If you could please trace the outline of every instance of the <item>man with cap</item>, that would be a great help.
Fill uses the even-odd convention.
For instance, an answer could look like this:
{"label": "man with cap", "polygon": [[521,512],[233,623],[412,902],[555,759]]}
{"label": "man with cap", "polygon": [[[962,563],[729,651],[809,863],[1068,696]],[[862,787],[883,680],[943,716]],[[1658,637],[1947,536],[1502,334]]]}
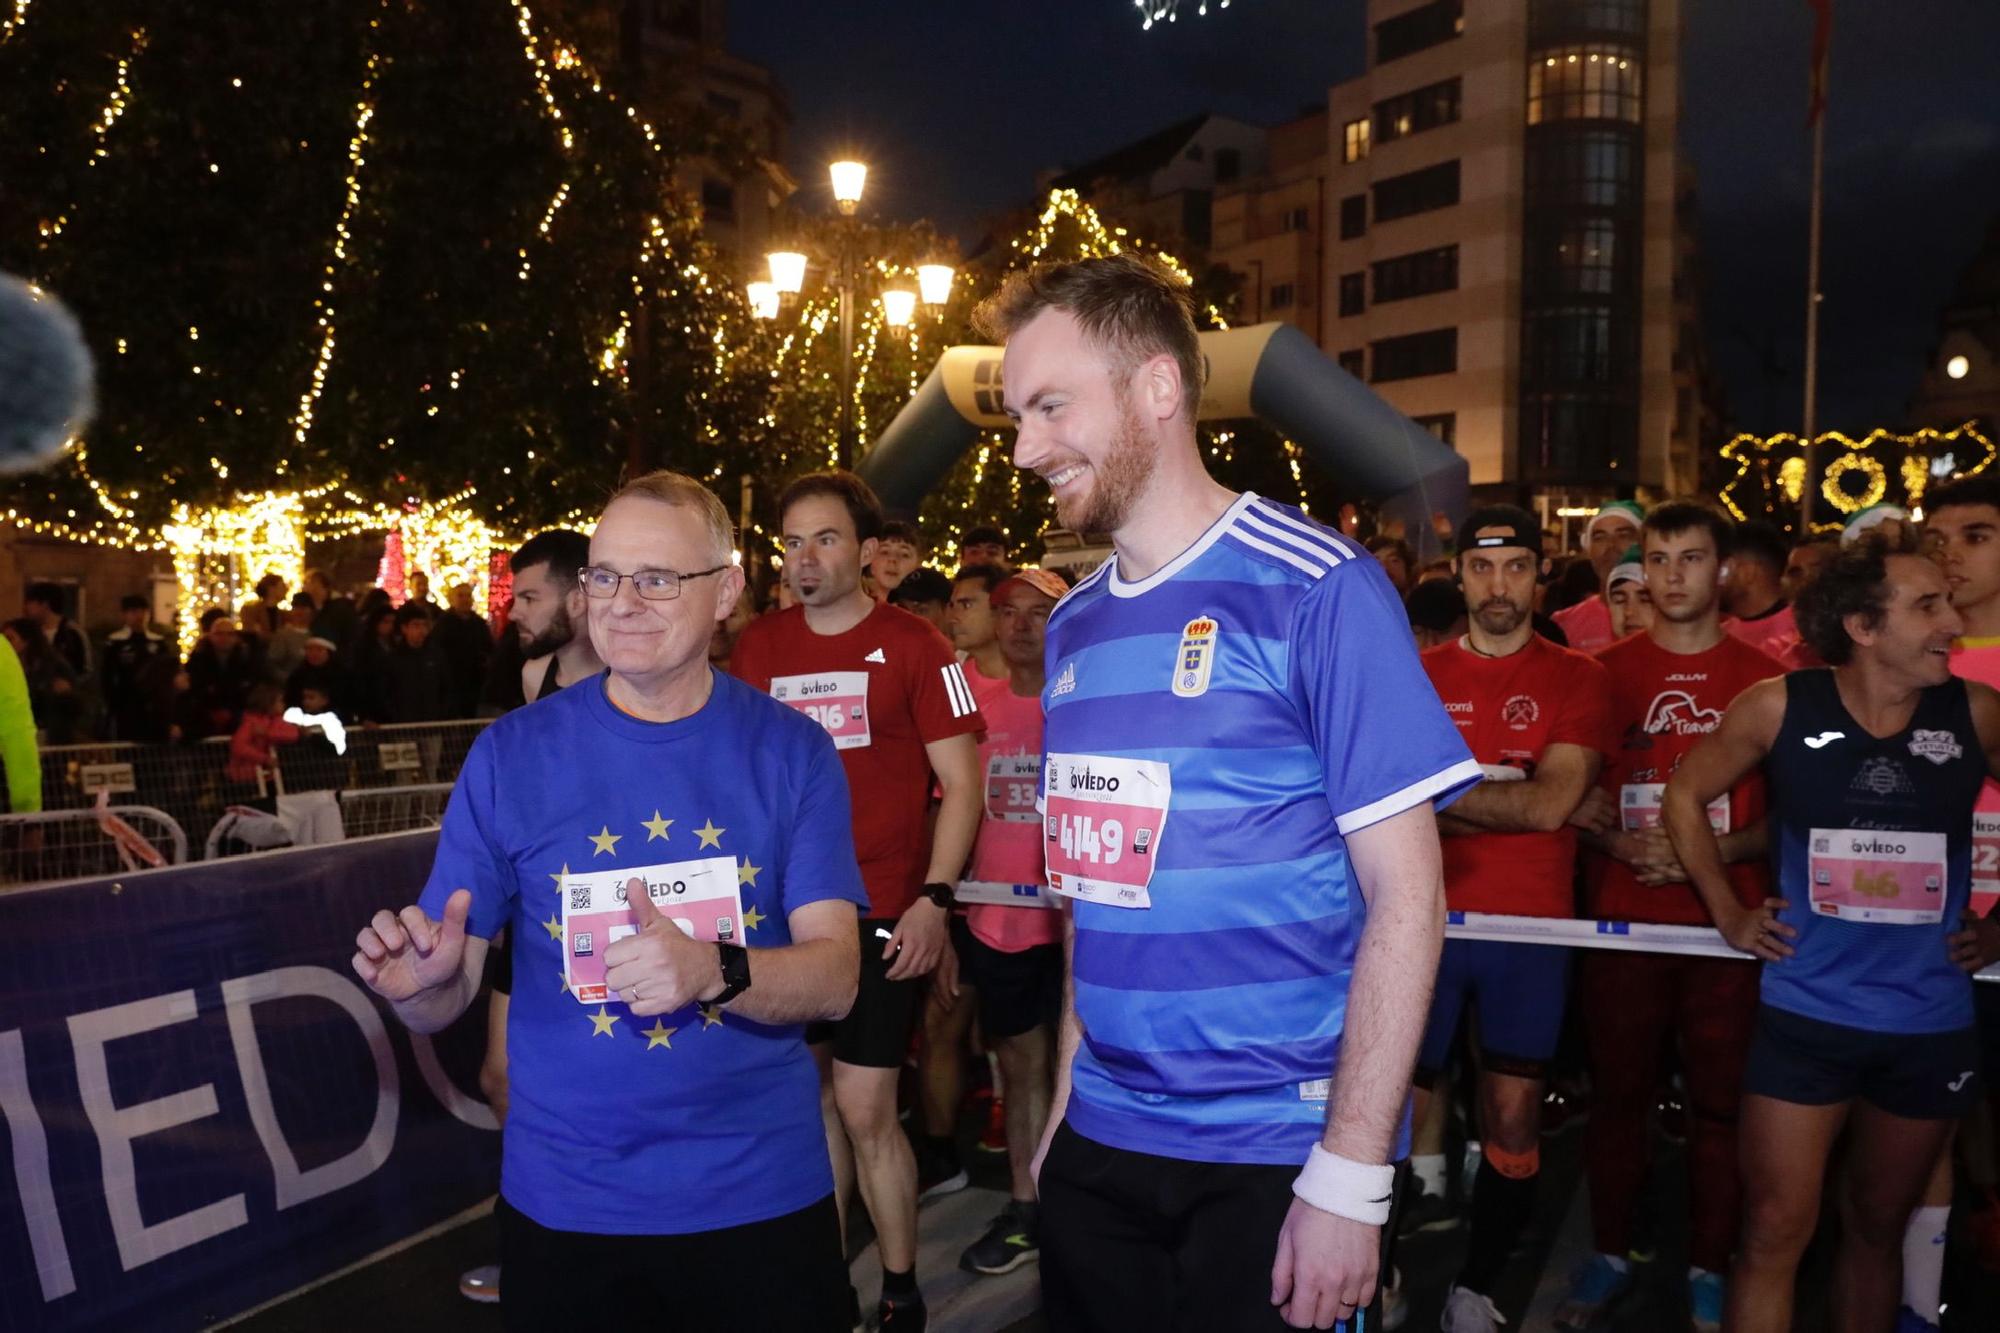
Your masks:
{"label": "man with cap", "polygon": [[[1637,543],[1645,509],[1634,501],[1619,500],[1604,505],[1588,523],[1585,534],[1586,553],[1598,575],[1602,587],[1623,552]],[[1564,632],[1571,647],[1581,652],[1593,654],[1615,641],[1609,609],[1601,595],[1595,595],[1553,616]]]}
{"label": "man with cap", "polygon": [[1910,514],[1906,509],[1891,503],[1879,503],[1859,509],[1848,518],[1842,528],[1839,540],[1842,547],[1854,544],[1866,533],[1879,528],[1883,528],[1887,540],[1893,545],[1901,542],[1910,524]]}
{"label": "man with cap", "polygon": [[1003,579],[990,593],[995,633],[1009,675],[996,681],[969,676],[987,727],[978,747],[984,778],[984,808],[966,880],[958,887],[968,926],[961,964],[976,991],[982,1038],[998,1058],[1004,1091],[1006,1144],[1010,1170],[1010,1202],[961,1258],[961,1268],[990,1275],[1008,1272],[1037,1256],[1039,1248],[1038,1196],[1030,1165],[1050,1114],[1055,1025],[1060,1016],[1063,978],[1063,920],[1043,885],[1042,827],[1035,805],[1041,782],[1045,630],[1049,616],[1069,588],[1053,571],[1029,568]]}
{"label": "man with cap", "polygon": [[1627,550],[1606,579],[1603,595],[1611,616],[1614,642],[1630,635],[1648,630],[1654,623],[1655,613],[1647,587],[1644,568],[1639,549],[1635,547]]}
{"label": "man with cap", "polygon": [[[1469,618],[1465,637],[1424,651],[1421,662],[1487,779],[1439,816],[1449,911],[1571,918],[1577,833],[1567,822],[1592,787],[1603,760],[1609,692],[1605,669],[1590,657],[1536,635],[1531,618],[1536,585],[1543,566],[1540,527],[1532,515],[1513,506],[1487,506],[1471,513],[1457,539],[1459,577]],[[1483,1136],[1465,1265],[1447,1299],[1441,1327],[1448,1333],[1488,1333],[1504,1321],[1492,1301],[1503,1270],[1532,1216],[1538,1171],[1541,1110],[1547,1074],[1562,1025],[1569,973],[1568,951],[1536,943],[1447,939],[1416,1071],[1416,1120],[1424,1120],[1431,1090],[1449,1058],[1462,1014],[1469,1004],[1478,1011],[1478,1104],[1483,1110]]]}

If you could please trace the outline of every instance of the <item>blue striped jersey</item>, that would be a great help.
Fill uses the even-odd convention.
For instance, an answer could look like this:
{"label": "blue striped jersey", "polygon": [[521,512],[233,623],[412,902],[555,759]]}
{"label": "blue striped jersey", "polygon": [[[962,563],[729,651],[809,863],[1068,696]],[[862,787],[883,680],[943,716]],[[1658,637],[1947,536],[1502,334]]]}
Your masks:
{"label": "blue striped jersey", "polygon": [[1342,1035],[1348,986],[1365,915],[1344,838],[1421,802],[1447,803],[1481,775],[1420,665],[1404,610],[1378,563],[1356,544],[1282,505],[1245,493],[1187,550],[1142,582],[1122,580],[1113,558],[1072,591],[1051,614],[1046,639],[1044,822],[1052,885],[1072,881],[1074,1004],[1086,1036],[1074,1062],[1067,1116],[1079,1134],[1118,1148],[1205,1162],[1298,1164],[1319,1137]]}

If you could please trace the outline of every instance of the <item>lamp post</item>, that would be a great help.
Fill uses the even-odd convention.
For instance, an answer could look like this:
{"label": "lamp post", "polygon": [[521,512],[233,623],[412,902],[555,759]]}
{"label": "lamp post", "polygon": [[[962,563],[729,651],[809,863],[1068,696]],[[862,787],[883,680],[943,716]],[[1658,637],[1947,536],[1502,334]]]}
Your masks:
{"label": "lamp post", "polygon": [[[838,296],[841,338],[839,420],[836,457],[840,468],[851,468],[858,450],[854,427],[854,353],[857,268],[860,262],[858,225],[853,221],[865,189],[868,167],[860,161],[842,160],[828,166],[832,193],[839,218],[829,277]],[[749,283],[747,291],[753,316],[761,319],[777,319],[784,297],[802,293],[811,259],[804,252],[779,251],[768,254],[769,281]],[[881,291],[885,324],[895,328],[907,328],[919,298],[925,305],[938,306],[948,302],[954,271],[949,265],[927,264],[918,269],[919,293],[894,288]]]}

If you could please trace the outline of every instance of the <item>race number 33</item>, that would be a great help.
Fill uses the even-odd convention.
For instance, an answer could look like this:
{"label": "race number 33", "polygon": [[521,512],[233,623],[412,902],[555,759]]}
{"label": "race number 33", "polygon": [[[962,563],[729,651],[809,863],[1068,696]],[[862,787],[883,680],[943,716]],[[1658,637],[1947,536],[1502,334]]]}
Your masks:
{"label": "race number 33", "polygon": [[1171,799],[1171,774],[1167,763],[1105,756],[1049,754],[1044,765],[1044,811],[1045,855],[1049,886],[1055,892],[1084,901],[1128,908],[1150,907],[1149,889]]}

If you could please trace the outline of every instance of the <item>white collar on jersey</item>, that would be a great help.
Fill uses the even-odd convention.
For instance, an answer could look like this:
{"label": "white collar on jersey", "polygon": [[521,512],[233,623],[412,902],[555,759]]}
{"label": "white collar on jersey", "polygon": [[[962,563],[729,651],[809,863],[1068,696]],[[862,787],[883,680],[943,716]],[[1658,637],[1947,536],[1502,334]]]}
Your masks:
{"label": "white collar on jersey", "polygon": [[1118,558],[1115,552],[1105,563],[1109,570],[1105,584],[1112,595],[1123,598],[1137,597],[1163,584],[1206,552],[1223,534],[1258,498],[1254,492],[1245,491],[1186,549],[1148,577],[1135,582],[1123,580],[1117,568]]}

